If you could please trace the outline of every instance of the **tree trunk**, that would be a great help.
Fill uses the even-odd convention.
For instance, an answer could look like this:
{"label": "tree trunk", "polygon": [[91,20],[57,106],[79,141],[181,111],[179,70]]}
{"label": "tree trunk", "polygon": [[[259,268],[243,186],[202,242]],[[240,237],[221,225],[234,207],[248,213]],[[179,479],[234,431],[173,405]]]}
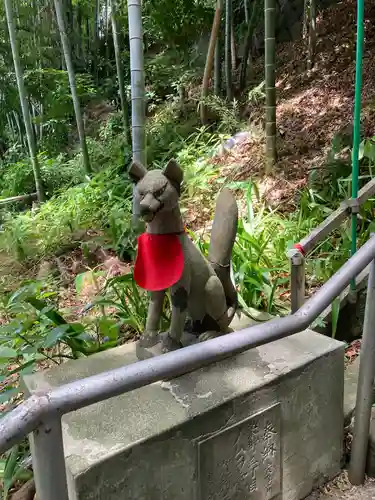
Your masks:
{"label": "tree trunk", "polygon": [[223,0],[218,0],[212,27],[208,50],[206,60],[205,67],[202,84],[201,96],[200,111],[201,121],[203,125],[207,123],[207,108],[203,101],[208,95],[209,87],[209,83],[212,72],[216,44],[218,37],[220,26],[221,15]]}
{"label": "tree trunk", "polygon": [[40,202],[44,201],[44,193],[41,176],[40,167],[38,161],[36,149],[36,144],[27,96],[23,77],[16,36],[15,28],[13,20],[13,15],[12,0],[4,0],[7,20],[11,47],[15,70],[20,101],[26,130],[28,147],[33,170],[38,200]]}
{"label": "tree trunk", "polygon": [[123,119],[124,135],[126,140],[126,144],[130,142],[129,131],[128,108],[128,104],[125,92],[123,70],[122,66],[120,50],[119,45],[117,25],[116,16],[116,8],[117,6],[114,0],[113,1],[109,0],[109,6],[111,19],[113,40],[116,63],[118,81],[122,115]]}
{"label": "tree trunk", "polygon": [[276,104],[275,59],[276,48],[275,31],[276,9],[275,0],[265,0],[265,81],[266,103],[266,174],[270,174],[276,161]]}
{"label": "tree trunk", "polygon": [[307,37],[308,27],[309,21],[308,23],[309,4],[309,0],[304,0],[303,20],[302,33],[302,38],[304,41]]}
{"label": "tree trunk", "polygon": [[25,143],[23,131],[20,118],[18,111],[13,111],[13,116],[16,126],[18,133],[19,138],[21,146],[24,147],[28,148],[28,144],[25,145]]}
{"label": "tree trunk", "polygon": [[98,86],[99,74],[99,16],[100,0],[95,0],[95,4],[94,25],[94,65],[95,81]]}
{"label": "tree trunk", "polygon": [[236,74],[235,73],[237,66],[237,54],[236,43],[234,26],[233,17],[232,15],[231,24],[231,58],[232,70],[232,74]]}
{"label": "tree trunk", "polygon": [[73,22],[73,7],[72,0],[62,0],[62,3],[64,7],[65,13],[65,17],[64,21],[66,21],[66,30],[67,34],[69,34],[73,33],[74,29]]}
{"label": "tree trunk", "polygon": [[76,32],[77,47],[76,52],[79,65],[84,64],[85,58],[83,42],[82,31],[82,8],[80,4],[78,4],[77,7],[77,34]]}
{"label": "tree trunk", "polygon": [[244,0],[244,9],[245,21],[247,25],[249,22],[249,7],[248,0]]}
{"label": "tree trunk", "polygon": [[91,53],[90,38],[90,21],[88,15],[85,20],[86,28],[86,48],[87,58],[90,58],[90,66],[92,72],[93,70],[93,54]]}
{"label": "tree trunk", "polygon": [[241,63],[240,80],[239,88],[242,92],[244,89],[246,84],[248,63],[254,33],[258,23],[261,11],[262,0],[254,0],[252,10],[251,16],[250,20],[248,24],[247,30]]}
{"label": "tree trunk", "polygon": [[70,41],[71,49],[71,54],[73,67],[75,70],[77,57],[76,56],[76,51],[77,49],[75,37],[74,22],[74,14],[72,0],[61,0],[64,16],[64,23],[66,30],[67,36]]}
{"label": "tree trunk", "polygon": [[231,101],[233,98],[232,72],[231,49],[232,22],[232,0],[226,0],[226,10],[225,33],[225,64],[226,86],[226,91],[228,100]]}
{"label": "tree trunk", "polygon": [[216,96],[220,96],[221,92],[221,62],[220,37],[220,33],[218,33],[218,37],[217,38],[215,47],[214,72],[214,93]]}
{"label": "tree trunk", "polygon": [[109,18],[110,0],[106,0],[105,3],[105,54],[106,76],[108,77],[110,72],[109,59]]}
{"label": "tree trunk", "polygon": [[311,70],[314,64],[315,53],[316,51],[316,0],[310,0],[310,9],[308,37],[308,61],[307,66],[308,70]]}
{"label": "tree trunk", "polygon": [[65,28],[64,17],[60,1],[62,0],[54,0],[55,10],[64,54],[69,80],[75,114],[81,149],[83,157],[84,168],[87,175],[92,173],[87,147],[84,127],[82,115],[77,91],[75,75],[72,62],[71,51],[68,37]]}

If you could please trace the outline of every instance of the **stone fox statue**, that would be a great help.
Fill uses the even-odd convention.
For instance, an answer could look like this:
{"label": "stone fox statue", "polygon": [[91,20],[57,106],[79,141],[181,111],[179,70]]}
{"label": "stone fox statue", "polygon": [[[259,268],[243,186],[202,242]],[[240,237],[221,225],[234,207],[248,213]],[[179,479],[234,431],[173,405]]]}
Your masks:
{"label": "stone fox statue", "polygon": [[[178,164],[172,159],[164,169],[147,171],[140,163],[133,162],[129,171],[130,177],[136,184],[134,192],[134,206],[137,213],[147,224],[147,231],[139,237],[137,255],[134,272],[135,281],[143,288],[151,292],[145,333],[140,341],[144,347],[152,346],[162,339],[162,351],[167,351],[184,346],[182,340],[189,324],[191,333],[202,340],[225,333],[236,312],[237,302],[237,294],[230,275],[231,255],[237,231],[238,209],[236,202],[230,190],[223,188],[218,197],[211,235],[208,260],[201,253],[185,232],[179,206],[179,199],[183,173]],[[166,289],[170,289],[172,308],[170,330],[161,338],[158,333]]]}

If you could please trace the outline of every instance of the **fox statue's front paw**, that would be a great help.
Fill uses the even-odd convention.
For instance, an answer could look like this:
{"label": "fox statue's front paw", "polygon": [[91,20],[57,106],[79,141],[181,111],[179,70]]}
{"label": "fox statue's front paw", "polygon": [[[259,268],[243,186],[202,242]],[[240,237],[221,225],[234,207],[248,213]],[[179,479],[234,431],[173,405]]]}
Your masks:
{"label": "fox statue's front paw", "polygon": [[222,335],[222,333],[221,332],[213,331],[206,331],[199,336],[199,342],[203,342],[217,337]]}
{"label": "fox statue's front paw", "polygon": [[165,332],[165,333],[161,335],[162,352],[164,353],[176,350],[182,347],[181,343],[176,341],[169,332]]}
{"label": "fox statue's front paw", "polygon": [[158,331],[149,330],[145,330],[141,336],[141,337],[139,341],[139,345],[142,347],[152,347],[158,343],[160,339]]}

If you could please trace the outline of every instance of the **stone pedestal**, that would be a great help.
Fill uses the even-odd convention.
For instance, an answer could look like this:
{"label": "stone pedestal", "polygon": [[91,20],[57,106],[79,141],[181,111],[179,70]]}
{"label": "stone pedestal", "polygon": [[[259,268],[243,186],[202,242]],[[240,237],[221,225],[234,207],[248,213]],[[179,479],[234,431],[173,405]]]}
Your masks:
{"label": "stone pedestal", "polygon": [[[341,343],[311,331],[305,332],[241,354],[167,382],[157,383],[70,414],[63,418],[64,442],[71,500],[295,500],[304,498],[314,488],[339,472],[342,451],[343,431],[343,394],[344,348]],[[48,390],[59,385],[136,361],[135,346],[130,344],[77,361],[68,362],[58,368],[24,377],[29,392]]]}

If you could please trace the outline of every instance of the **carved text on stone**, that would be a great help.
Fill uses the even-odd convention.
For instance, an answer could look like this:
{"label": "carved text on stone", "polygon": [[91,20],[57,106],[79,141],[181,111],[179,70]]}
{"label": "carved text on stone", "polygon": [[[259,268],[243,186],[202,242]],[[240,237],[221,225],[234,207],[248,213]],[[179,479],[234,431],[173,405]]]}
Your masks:
{"label": "carved text on stone", "polygon": [[271,500],[281,492],[280,437],[280,405],[276,404],[230,427],[211,436],[198,444],[199,490],[200,500]]}

